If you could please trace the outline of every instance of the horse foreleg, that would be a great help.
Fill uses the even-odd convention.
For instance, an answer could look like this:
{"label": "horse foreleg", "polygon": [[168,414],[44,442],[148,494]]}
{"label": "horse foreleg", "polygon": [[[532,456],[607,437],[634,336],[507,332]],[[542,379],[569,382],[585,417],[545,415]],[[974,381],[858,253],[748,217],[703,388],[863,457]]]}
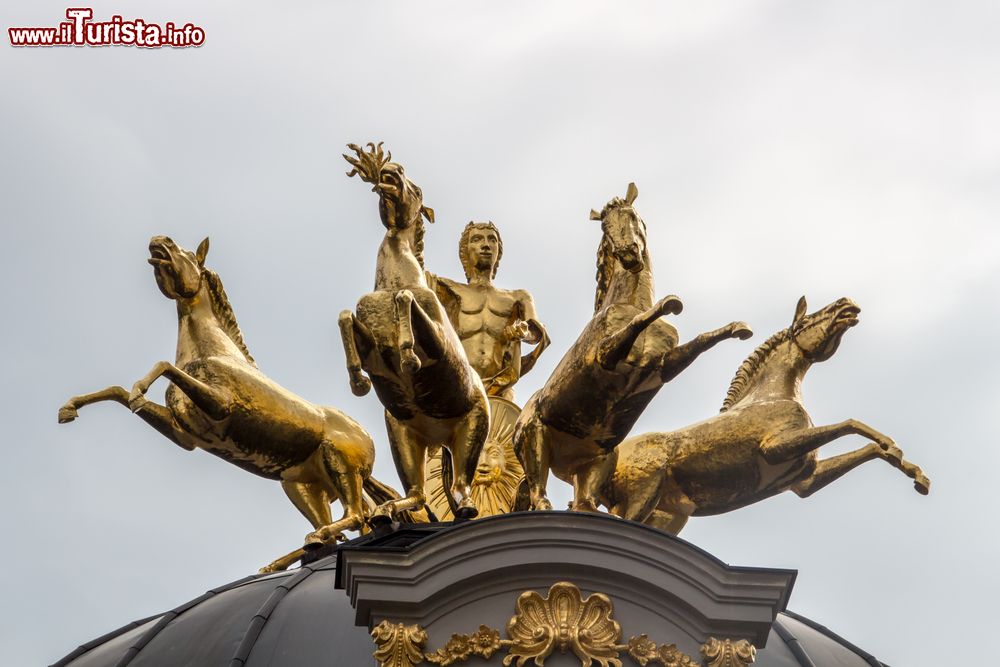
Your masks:
{"label": "horse foreleg", "polygon": [[164,375],[188,396],[196,406],[213,419],[221,420],[229,416],[231,408],[231,401],[225,393],[208,385],[166,361],[156,363],[148,374],[134,384],[128,399],[129,407],[134,412],[138,412],[147,402],[145,394],[156,379]]}
{"label": "horse foreleg", "polygon": [[113,401],[125,406],[129,406],[129,394],[122,386],[112,386],[102,390],[88,394],[71,397],[58,411],[58,423],[68,423],[78,418],[78,409],[94,403],[106,401]]}
{"label": "horse foreleg", "polygon": [[411,325],[415,344],[426,359],[433,361],[439,360],[443,357],[446,347],[441,326],[422,308],[418,302],[414,302],[411,309]]}
{"label": "horse foreleg", "polygon": [[401,370],[405,373],[414,373],[420,369],[421,363],[414,350],[414,337],[411,319],[414,301],[412,293],[408,290],[401,290],[394,295],[396,323],[397,347],[399,351]]}
{"label": "horse foreleg", "polygon": [[895,447],[895,442],[891,439],[859,421],[850,419],[831,425],[785,430],[766,436],[761,443],[760,452],[768,463],[780,463],[801,457],[826,444],[847,435],[861,435],[872,440],[884,450]]}
{"label": "horse foreleg", "polygon": [[603,368],[610,370],[627,357],[632,347],[641,333],[654,322],[661,317],[670,314],[679,314],[684,306],[678,297],[672,295],[663,298],[649,310],[637,315],[622,329],[606,337],[600,342],[597,352],[597,361]]}
{"label": "horse foreleg", "polygon": [[[196,446],[189,435],[178,427],[169,409],[164,406],[143,399],[135,412],[140,418],[174,443],[186,450],[194,450]],[[59,423],[68,423],[78,418],[78,408],[94,403],[104,401],[113,401],[130,408],[130,394],[123,388],[119,386],[112,386],[100,391],[89,394],[73,397],[60,408],[58,417]]]}
{"label": "horse foreleg", "polygon": [[418,511],[426,505],[426,497],[424,491],[426,446],[417,439],[414,434],[386,411],[385,418],[390,446],[397,472],[404,489],[405,497],[384,502],[376,508],[369,520],[370,524],[374,525],[389,522],[397,512],[408,510]]}
{"label": "horse foreleg", "polygon": [[700,334],[687,343],[674,347],[664,355],[660,373],[662,382],[667,383],[688,367],[696,358],[722,341],[733,338],[745,340],[752,336],[752,330],[745,322],[733,322],[728,325],[710,332]]}
{"label": "horse foreleg", "polygon": [[[928,493],[930,482],[919,467],[905,460],[902,452],[892,439],[861,422],[853,419],[849,419],[837,424],[788,431],[775,434],[765,438],[760,447],[761,454],[768,463],[779,463],[803,456],[825,444],[847,435],[860,435],[873,440],[873,445],[878,448],[878,456],[882,458],[914,480],[914,485],[917,491],[923,494]],[[834,457],[829,461],[835,461],[840,457]]]}
{"label": "horse foreleg", "polygon": [[811,495],[860,465],[869,461],[877,459],[885,460],[902,471],[914,480],[914,485],[917,491],[926,495],[929,491],[930,481],[919,468],[903,459],[902,452],[895,447],[885,450],[876,443],[871,443],[866,446],[854,451],[819,461],[812,475],[792,486],[792,491],[803,498]]}
{"label": "horse foreleg", "polygon": [[352,393],[357,396],[364,396],[371,390],[371,382],[363,373],[361,360],[358,350],[356,335],[367,335],[371,338],[365,327],[357,320],[352,311],[346,309],[340,313],[338,321],[347,362],[347,366]]}
{"label": "horse foreleg", "polygon": [[454,474],[452,487],[446,491],[451,494],[455,501],[454,512],[456,519],[472,519],[478,514],[478,510],[471,496],[473,480],[475,476],[481,452],[489,430],[490,418],[488,406],[484,402],[475,406],[466,416],[465,420],[455,429],[449,448],[452,459]]}

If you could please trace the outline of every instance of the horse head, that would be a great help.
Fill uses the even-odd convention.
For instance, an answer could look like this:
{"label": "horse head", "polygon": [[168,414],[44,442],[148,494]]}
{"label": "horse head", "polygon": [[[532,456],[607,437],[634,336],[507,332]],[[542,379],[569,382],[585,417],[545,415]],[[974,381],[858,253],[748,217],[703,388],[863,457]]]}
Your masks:
{"label": "horse head", "polygon": [[602,249],[613,256],[623,268],[633,273],[637,273],[645,268],[646,254],[646,230],[645,225],[632,206],[639,193],[634,183],[629,183],[625,198],[615,197],[605,205],[601,212],[591,211],[590,219],[601,221],[603,234]]}
{"label": "horse head", "polygon": [[810,362],[821,362],[830,358],[837,350],[844,333],[858,323],[859,305],[847,298],[842,298],[810,314],[806,314],[807,304],[804,296],[799,299],[790,329],[790,337]]}
{"label": "horse head", "polygon": [[193,298],[200,290],[205,269],[204,264],[209,247],[209,241],[207,237],[201,242],[195,252],[183,248],[166,236],[153,236],[149,244],[150,258],[146,261],[154,267],[154,274],[158,287],[166,297],[173,300]]}
{"label": "horse head", "polygon": [[383,152],[381,141],[378,145],[368,142],[366,151],[356,144],[348,144],[349,148],[356,153],[356,157],[342,155],[352,166],[352,171],[346,172],[348,176],[359,176],[363,181],[373,184],[373,190],[379,195],[379,212],[383,225],[390,230],[402,231],[419,224],[421,215],[431,222],[435,221],[433,210],[423,204],[422,190],[406,177],[404,169],[400,164],[391,161],[391,152]]}

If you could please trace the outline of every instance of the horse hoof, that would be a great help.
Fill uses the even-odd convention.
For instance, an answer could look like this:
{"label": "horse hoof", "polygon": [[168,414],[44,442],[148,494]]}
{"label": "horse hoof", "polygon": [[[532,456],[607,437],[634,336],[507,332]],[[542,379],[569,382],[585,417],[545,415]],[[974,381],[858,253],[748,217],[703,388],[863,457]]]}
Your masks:
{"label": "horse hoof", "polygon": [[365,377],[361,376],[356,379],[352,379],[350,383],[351,389],[353,394],[360,397],[368,394],[372,386],[370,380]]}
{"label": "horse hoof", "polygon": [[455,513],[455,521],[465,521],[473,519],[478,515],[478,510],[475,505],[470,499],[466,499],[460,504]]}
{"label": "horse hoof", "polygon": [[76,408],[64,406],[58,411],[58,423],[62,424],[74,421],[78,416],[78,412]]}
{"label": "horse hoof", "polygon": [[421,366],[421,362],[415,353],[411,350],[403,350],[401,353],[401,368],[405,373],[412,374],[420,370]]}
{"label": "horse hoof", "polygon": [[378,511],[368,518],[367,523],[373,529],[390,525],[392,522],[392,516],[386,511],[381,512]]}
{"label": "horse hoof", "polygon": [[926,476],[921,473],[916,476],[914,480],[914,487],[916,491],[922,495],[928,495],[931,482]]}
{"label": "horse hoof", "polygon": [[551,511],[553,508],[551,502],[546,498],[542,498],[534,504],[533,509],[537,511]]}
{"label": "horse hoof", "polygon": [[319,535],[319,531],[315,531],[308,534],[305,538],[303,546],[304,549],[308,550],[317,548],[323,545],[326,541]]}
{"label": "horse hoof", "polygon": [[683,304],[677,296],[671,295],[662,299],[659,303],[659,309],[661,316],[681,314],[683,308]]}
{"label": "horse hoof", "polygon": [[753,331],[746,323],[741,322],[734,324],[733,332],[733,336],[739,340],[747,340],[753,336]]}
{"label": "horse hoof", "polygon": [[578,503],[570,503],[570,510],[575,512],[599,514],[603,514],[593,501],[585,500]]}

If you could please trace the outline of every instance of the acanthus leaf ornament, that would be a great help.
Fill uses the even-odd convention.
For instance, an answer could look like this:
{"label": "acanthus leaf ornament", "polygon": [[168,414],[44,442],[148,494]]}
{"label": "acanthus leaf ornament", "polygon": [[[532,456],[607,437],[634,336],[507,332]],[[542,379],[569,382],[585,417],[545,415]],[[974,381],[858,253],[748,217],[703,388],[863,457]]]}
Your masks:
{"label": "acanthus leaf ornament", "polygon": [[383,621],[373,629],[371,634],[377,646],[374,655],[380,667],[412,667],[424,661],[423,648],[428,639],[426,632],[418,625],[408,625]]}

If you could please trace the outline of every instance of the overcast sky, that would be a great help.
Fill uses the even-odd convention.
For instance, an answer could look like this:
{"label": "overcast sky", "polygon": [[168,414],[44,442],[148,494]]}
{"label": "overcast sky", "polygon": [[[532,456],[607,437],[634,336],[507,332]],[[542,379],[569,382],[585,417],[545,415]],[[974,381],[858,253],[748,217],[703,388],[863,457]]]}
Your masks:
{"label": "overcast sky", "polygon": [[[344,175],[344,143],[383,139],[438,213],[427,233],[427,267],[443,275],[461,277],[455,242],[468,219],[493,219],[505,238],[499,285],[530,290],[554,343],[517,389],[520,404],[541,384],[590,316],[599,228],[587,215],[636,181],[660,295],[677,293],[686,310],[672,319],[684,339],[737,318],[754,326],[754,340],[719,344],[661,392],[634,432],[673,429],[715,414],[738,365],[765,338],[790,322],[798,296],[806,294],[812,310],[847,295],[864,310],[833,359],[813,369],[804,383],[805,404],[817,424],[857,418],[890,435],[933,480],[932,494],[921,498],[902,473],[872,461],[806,501],[789,493],[722,517],[692,520],[681,535],[731,564],[799,569],[790,608],[827,626],[895,667],[981,662],[996,629],[1000,543],[996,519],[1000,228],[1000,3],[967,1],[471,2],[153,2],[95,3],[95,15],[198,23],[208,38],[200,49],[70,48],[0,50],[0,212],[7,249],[1,264],[4,454],[0,477],[4,516],[0,650],[7,665],[44,664],[129,621],[165,610],[248,573],[298,545],[309,528],[277,486],[202,452],[185,453],[115,403],[91,406],[72,425],[56,425],[56,409],[71,395],[138,380],[157,360],[174,358],[175,307],[159,293],[146,260],[149,236],[166,233],[188,248],[211,235],[208,263],[223,279],[249,347],[264,372],[299,394],[359,418],[378,441],[377,476],[397,486],[377,399],[350,394],[335,316],[371,289],[376,249],[383,232],[369,187]],[[66,8],[50,0],[9,0],[0,6],[1,27],[56,25]],[[864,444],[853,437],[823,450],[829,456]],[[570,489],[553,480],[553,500],[564,507]]]}

